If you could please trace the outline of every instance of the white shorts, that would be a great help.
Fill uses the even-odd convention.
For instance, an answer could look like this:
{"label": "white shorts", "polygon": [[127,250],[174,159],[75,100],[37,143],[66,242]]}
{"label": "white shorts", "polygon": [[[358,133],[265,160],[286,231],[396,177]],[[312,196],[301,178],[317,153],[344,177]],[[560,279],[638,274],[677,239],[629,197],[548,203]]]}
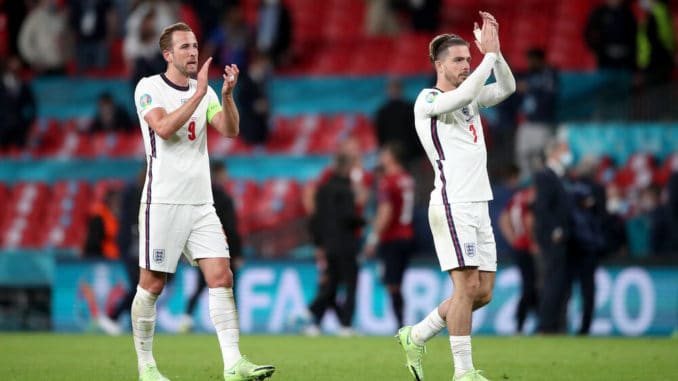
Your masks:
{"label": "white shorts", "polygon": [[229,258],[229,249],[221,223],[216,213],[214,206],[210,204],[194,205],[160,204],[141,204],[139,215],[139,267],[150,270],[171,273],[175,272],[182,252],[193,266],[197,266],[197,259],[206,258]]}
{"label": "white shorts", "polygon": [[440,266],[442,271],[448,271],[452,269],[463,267],[477,267],[482,271],[489,271],[496,272],[497,264],[496,248],[493,230],[491,224],[487,202],[465,202],[463,203],[454,203],[447,205],[429,205],[429,221]]}

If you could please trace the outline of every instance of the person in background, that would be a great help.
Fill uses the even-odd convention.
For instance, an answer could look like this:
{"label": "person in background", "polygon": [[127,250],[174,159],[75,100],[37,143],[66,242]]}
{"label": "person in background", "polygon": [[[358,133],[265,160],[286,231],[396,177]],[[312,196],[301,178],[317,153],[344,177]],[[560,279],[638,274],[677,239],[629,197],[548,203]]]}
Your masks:
{"label": "person in background", "polygon": [[638,35],[638,65],[643,72],[644,78],[643,77],[644,85],[649,86],[661,85],[670,80],[674,66],[675,40],[676,40],[673,19],[667,0],[639,0],[639,4],[645,12],[643,22],[640,23]]}
{"label": "person in background", "polygon": [[517,80],[517,92],[522,98],[521,111],[525,120],[519,124],[516,134],[515,152],[517,164],[521,171],[521,178],[526,179],[532,173],[533,165],[535,158],[539,157],[547,141],[553,136],[556,122],[556,103],[559,90],[558,71],[546,63],[544,50],[535,48],[527,50],[528,71]]}
{"label": "person in background", "polygon": [[105,68],[109,63],[109,53],[111,45],[117,34],[117,26],[119,22],[117,18],[117,13],[112,1],[108,0],[99,1],[91,0],[68,0],[69,8],[70,24],[75,38],[75,42],[77,46],[76,54],[78,69],[82,71],[91,68]]}
{"label": "person in background", "polygon": [[585,28],[584,37],[589,48],[596,56],[599,73],[605,80],[595,92],[596,102],[595,112],[597,117],[608,119],[624,119],[630,109],[632,76],[636,68],[637,44],[637,22],[627,0],[606,0],[605,2],[593,10],[589,17]]}
{"label": "person in background", "polygon": [[636,59],[637,23],[628,2],[624,0],[607,0],[592,11],[588,18],[585,29],[584,36],[586,42],[591,51],[595,54],[599,69],[620,69],[631,71],[636,69]]}
{"label": "person in background", "polygon": [[[316,296],[308,308],[310,312],[312,320],[305,330],[306,335],[317,335],[321,332],[319,326],[328,307],[334,306],[340,321],[341,326],[339,334],[343,336],[353,335],[352,322],[355,306],[355,298],[357,283],[358,266],[357,259],[360,242],[360,237],[356,234],[356,230],[364,225],[363,217],[357,212],[350,176],[353,166],[352,160],[348,155],[340,154],[335,158],[334,169],[330,178],[319,187],[315,195],[315,210],[311,219],[312,235],[316,246],[322,250],[325,264],[322,276],[325,280],[319,284]],[[345,286],[345,297],[343,303],[337,303],[337,290],[340,285]]]}
{"label": "person in background", "polygon": [[21,27],[18,38],[18,45],[21,56],[37,74],[53,75],[64,74],[71,49],[67,23],[67,10],[62,6],[58,5],[56,0],[40,0],[37,4],[28,14]]}
{"label": "person in background", "polygon": [[576,168],[576,176],[568,186],[571,202],[570,216],[571,222],[571,237],[568,241],[568,252],[567,256],[569,280],[570,285],[578,279],[582,298],[582,319],[578,331],[578,335],[587,335],[590,331],[595,305],[595,273],[599,260],[606,254],[608,247],[603,226],[606,220],[606,211],[605,207],[607,202],[604,187],[595,181],[595,174],[597,162],[594,158],[584,157]]}
{"label": "person in background", "polygon": [[228,8],[222,15],[222,21],[212,30],[208,30],[208,36],[206,40],[201,54],[204,61],[207,57],[214,57],[215,61],[218,65],[235,64],[239,67],[247,68],[249,63],[249,54],[254,37],[252,32],[244,19],[243,11],[241,6],[236,5]]}
{"label": "person in background", "polygon": [[125,109],[115,103],[112,94],[105,92],[100,95],[97,104],[97,112],[89,128],[89,133],[114,132],[130,132],[135,130],[136,126]]}
{"label": "person in background", "polygon": [[570,234],[570,203],[563,179],[567,168],[572,162],[572,155],[566,142],[553,139],[547,143],[544,151],[546,159],[544,168],[534,175],[535,198],[533,210],[534,216],[534,235],[543,264],[542,276],[543,282],[539,305],[539,319],[538,332],[549,334],[564,332],[565,328],[561,320],[565,313],[568,287],[567,276],[567,245]]}
{"label": "person in background", "polygon": [[399,27],[398,16],[393,7],[391,0],[366,0],[365,15],[365,30],[367,35],[374,36],[380,35],[393,36],[397,35],[399,31]]}
{"label": "person in background", "polygon": [[83,250],[83,257],[90,258],[98,258],[102,257],[111,260],[116,260],[120,258],[120,251],[117,242],[117,237],[119,225],[118,217],[120,206],[120,195],[118,191],[114,189],[108,189],[100,201],[95,202],[90,211],[87,232]]}
{"label": "person in background", "polygon": [[[346,157],[351,164],[350,177],[350,183],[353,191],[354,205],[357,215],[363,216],[365,206],[369,198],[372,179],[372,175],[365,170],[359,143],[356,138],[350,137],[339,143],[336,155]],[[315,236],[314,223],[314,216],[316,212],[316,196],[319,188],[330,180],[336,171],[336,159],[333,164],[325,169],[316,179],[308,182],[302,192],[302,203],[304,210],[309,218],[309,225],[311,236]],[[318,273],[318,288],[324,287],[328,281],[327,274],[327,254],[324,248],[314,244],[318,241],[313,238],[314,248],[314,256]],[[304,332],[310,336],[320,334],[316,326],[307,324]],[[299,319],[306,323],[312,319],[311,311],[303,311]],[[338,310],[335,301],[330,299],[328,307]],[[362,233],[362,228],[356,228],[355,235],[360,237]]]}
{"label": "person in background", "polygon": [[506,240],[511,247],[512,257],[520,272],[521,280],[521,293],[516,312],[516,333],[523,333],[525,320],[530,311],[537,312],[538,300],[536,254],[532,234],[533,224],[532,205],[534,201],[534,189],[531,185],[515,192],[509,202],[500,214],[499,223],[500,230]]}
{"label": "person in background", "polygon": [[273,62],[276,67],[282,66],[290,60],[290,49],[292,41],[292,32],[293,28],[292,21],[288,8],[279,0],[262,0],[258,10],[258,19],[256,45],[257,50],[270,56]]}
{"label": "person in background", "polygon": [[401,147],[405,167],[410,168],[414,160],[423,157],[423,151],[419,143],[414,124],[414,120],[413,103],[404,99],[403,94],[401,81],[397,79],[389,79],[387,86],[387,92],[388,100],[378,110],[374,121],[378,143],[381,148],[390,143],[395,142]]}
{"label": "person in background", "polygon": [[[231,264],[234,274],[234,285],[238,269],[242,264],[242,240],[238,228],[237,218],[234,201],[231,197],[225,190],[225,185],[229,182],[228,170],[222,161],[213,161],[210,165],[212,188],[215,209],[223,228],[229,244],[229,251],[231,258]],[[189,299],[185,313],[182,316],[179,330],[182,332],[189,332],[194,326],[193,314],[198,301],[203,292],[207,286],[203,276],[196,277],[197,285],[195,290]]]}
{"label": "person in background", "polygon": [[674,105],[674,86],[669,85],[673,75],[675,66],[676,40],[676,32],[674,26],[674,21],[667,0],[639,0],[639,5],[643,11],[638,32],[638,41],[637,62],[641,74],[638,83],[634,118],[643,120],[648,119],[654,120],[676,118],[676,112]]}
{"label": "person in background", "polygon": [[270,105],[268,97],[267,90],[272,74],[272,65],[269,57],[264,54],[256,54],[252,59],[247,71],[244,72],[241,78],[240,90],[237,96],[240,108],[241,128],[241,136],[247,143],[257,145],[265,145],[268,136],[270,113]]}
{"label": "person in background", "polygon": [[189,3],[194,8],[204,32],[208,33],[216,28],[221,21],[221,17],[233,6],[237,6],[240,2],[239,0],[208,0],[198,1],[184,0],[185,3]]}
{"label": "person in background", "polygon": [[16,56],[11,56],[6,59],[0,60],[0,116],[0,150],[7,148],[14,147],[20,149],[26,146],[28,134],[35,119],[37,114],[37,107],[34,95],[29,84],[20,77],[21,67],[21,60]]}
{"label": "person in background", "polygon": [[168,25],[176,20],[175,10],[166,1],[143,1],[133,10],[126,22],[126,32],[123,44],[123,56],[131,73],[131,83],[133,88],[141,78],[161,72],[166,66],[158,42],[164,25]]}
{"label": "person in background", "polygon": [[386,287],[391,299],[392,308],[399,327],[404,326],[403,315],[404,304],[401,287],[404,274],[414,250],[414,229],[412,224],[414,209],[414,180],[404,168],[404,151],[396,142],[385,144],[381,149],[379,160],[383,173],[378,186],[378,203],[372,231],[367,240],[365,252],[368,257],[373,256],[376,252],[383,266],[382,280]]}

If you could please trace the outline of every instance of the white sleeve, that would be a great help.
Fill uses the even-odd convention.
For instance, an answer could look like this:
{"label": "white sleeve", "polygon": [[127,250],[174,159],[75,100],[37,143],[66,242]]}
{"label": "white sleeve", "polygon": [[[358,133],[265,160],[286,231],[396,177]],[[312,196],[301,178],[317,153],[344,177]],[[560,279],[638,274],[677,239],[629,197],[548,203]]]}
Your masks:
{"label": "white sleeve", "polygon": [[157,89],[149,78],[142,78],[137,85],[135,91],[135,104],[140,120],[143,120],[147,112],[155,108],[164,107],[161,100],[159,91]]}
{"label": "white sleeve", "polygon": [[491,107],[503,101],[516,90],[516,82],[510,68],[502,56],[499,55],[494,65],[493,69],[496,82],[489,85],[484,86],[479,95],[477,100],[480,107]]}
{"label": "white sleeve", "polygon": [[207,98],[208,104],[216,102],[216,103],[221,104],[220,100],[216,93],[211,86],[208,85],[207,92]]}
{"label": "white sleeve", "polygon": [[459,87],[454,90],[439,94],[429,101],[423,102],[417,102],[420,107],[415,107],[415,112],[423,114],[429,117],[447,113],[461,108],[468,105],[478,96],[489,76],[493,65],[498,56],[494,53],[486,53],[482,62],[476,69]]}

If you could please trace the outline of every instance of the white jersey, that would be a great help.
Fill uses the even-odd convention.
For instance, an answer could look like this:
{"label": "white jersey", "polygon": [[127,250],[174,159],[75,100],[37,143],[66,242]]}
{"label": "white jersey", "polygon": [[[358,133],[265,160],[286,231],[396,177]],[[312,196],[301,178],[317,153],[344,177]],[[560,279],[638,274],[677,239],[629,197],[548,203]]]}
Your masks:
{"label": "white jersey", "polygon": [[147,162],[147,174],[142,195],[141,202],[149,204],[213,204],[206,134],[209,105],[219,104],[219,100],[213,89],[208,86],[208,92],[185,125],[167,139],[159,138],[144,119],[147,112],[157,107],[163,107],[168,114],[177,109],[195,93],[198,81],[189,78],[189,85],[185,87],[178,86],[165,77],[163,73],[141,79],[137,85],[134,97],[145,146]]}
{"label": "white jersey", "polygon": [[[430,205],[438,205],[461,202],[473,202],[488,201],[493,198],[487,168],[487,153],[479,109],[499,103],[515,90],[515,81],[506,63],[494,53],[488,53],[478,67],[457,89],[447,92],[434,88],[422,90],[415,103],[414,110],[416,131],[434,169],[435,175],[434,189],[431,194]],[[484,84],[493,68],[498,82],[485,86]]]}

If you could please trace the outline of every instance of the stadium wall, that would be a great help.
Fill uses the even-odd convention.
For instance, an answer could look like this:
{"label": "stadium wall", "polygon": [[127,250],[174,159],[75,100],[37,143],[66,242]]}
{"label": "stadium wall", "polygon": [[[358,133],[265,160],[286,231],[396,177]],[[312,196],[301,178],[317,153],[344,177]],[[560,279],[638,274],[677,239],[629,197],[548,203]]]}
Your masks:
{"label": "stadium wall", "polygon": [[[678,295],[675,280],[678,276],[678,267],[629,267],[611,266],[598,269],[597,275],[597,305],[592,330],[593,335],[643,336],[671,335],[678,326]],[[296,334],[300,327],[298,318],[314,295],[317,272],[312,262],[287,262],[251,261],[238,272],[236,290],[241,329],[244,334]],[[52,294],[52,322],[54,330],[60,332],[91,332],[97,330],[93,317],[114,306],[129,283],[121,265],[117,263],[59,260],[56,264]],[[367,335],[391,335],[396,329],[394,318],[391,313],[386,292],[380,284],[378,266],[371,261],[363,265],[359,278],[357,305],[354,326],[360,332]],[[513,334],[515,329],[514,311],[519,297],[520,279],[516,267],[503,267],[498,272],[493,303],[475,313],[473,330],[475,334],[502,335]],[[419,264],[407,270],[403,288],[406,303],[405,320],[411,323],[428,314],[440,300],[450,294],[451,286],[446,275],[432,265]],[[196,270],[187,266],[181,266],[174,280],[160,298],[158,311],[159,321],[157,326],[159,331],[176,332],[187,300],[195,288]],[[213,330],[208,314],[206,293],[202,294],[194,316],[197,330],[206,332]],[[569,309],[569,327],[577,327],[580,315],[580,300],[575,290]],[[328,314],[323,321],[324,332],[332,333],[337,329],[338,323],[334,314]],[[528,329],[534,329],[535,322],[532,318],[528,323]]]}

